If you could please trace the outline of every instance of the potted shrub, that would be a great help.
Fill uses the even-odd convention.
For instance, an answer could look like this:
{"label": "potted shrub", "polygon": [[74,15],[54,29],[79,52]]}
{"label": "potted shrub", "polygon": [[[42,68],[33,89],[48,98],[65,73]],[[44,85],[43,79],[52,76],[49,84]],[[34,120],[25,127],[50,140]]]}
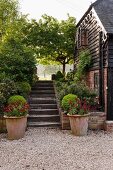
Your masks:
{"label": "potted shrub", "polygon": [[70,104],[70,109],[68,114],[67,114],[69,117],[71,129],[72,133],[77,136],[83,136],[87,134],[88,126],[88,122],[89,116],[90,114],[88,113],[90,109],[90,107],[86,100],[81,100],[78,98],[76,98],[74,104],[70,99],[69,106]]}
{"label": "potted shrub", "polygon": [[65,130],[70,130],[70,125],[69,116],[68,118],[67,114],[69,111],[70,106],[69,103],[70,99],[74,104],[76,97],[77,99],[77,96],[73,94],[67,94],[69,95],[65,95],[62,100],[61,104],[62,108],[61,115],[61,121],[62,129]]}
{"label": "potted shrub", "polygon": [[8,101],[8,105],[4,108],[4,116],[6,120],[6,126],[8,133],[8,139],[14,140],[15,139],[19,139],[23,137],[24,137],[25,132],[27,124],[27,120],[29,105],[28,106],[27,102],[23,96],[15,95],[17,96],[11,96]]}

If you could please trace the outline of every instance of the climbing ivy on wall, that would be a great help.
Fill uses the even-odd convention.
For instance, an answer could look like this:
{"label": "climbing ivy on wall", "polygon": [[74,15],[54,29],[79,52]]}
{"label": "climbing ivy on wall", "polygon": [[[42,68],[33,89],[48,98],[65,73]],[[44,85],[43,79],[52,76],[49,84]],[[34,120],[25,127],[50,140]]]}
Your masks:
{"label": "climbing ivy on wall", "polygon": [[79,53],[78,60],[76,67],[76,71],[74,79],[76,80],[74,81],[78,81],[82,79],[83,79],[83,78],[86,73],[86,72],[89,68],[91,64],[91,57],[90,53],[88,49],[84,50]]}

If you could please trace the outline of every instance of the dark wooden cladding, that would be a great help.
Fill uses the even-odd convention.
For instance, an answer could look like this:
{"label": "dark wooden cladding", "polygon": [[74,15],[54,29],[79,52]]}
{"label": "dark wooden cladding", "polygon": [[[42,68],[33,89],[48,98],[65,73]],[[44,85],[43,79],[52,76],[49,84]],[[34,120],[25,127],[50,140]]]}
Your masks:
{"label": "dark wooden cladding", "polygon": [[108,41],[106,41],[103,48],[103,65],[104,67],[108,66],[108,58],[107,60],[108,56]]}
{"label": "dark wooden cladding", "polygon": [[113,37],[110,37],[108,43],[108,67],[112,67],[113,69]]}
{"label": "dark wooden cladding", "polygon": [[99,56],[99,32],[101,31],[101,27],[98,25],[96,20],[94,16],[93,16],[88,19],[87,18],[87,23],[86,21],[87,15],[82,22],[78,27],[78,33],[77,38],[78,36],[77,46],[78,50],[82,48],[81,45],[80,39],[82,35],[81,36],[81,31],[79,30],[87,30],[88,32],[88,37],[87,35],[88,41],[88,47],[90,51],[92,58],[92,65],[91,69],[98,68],[99,68],[99,61],[100,63]]}
{"label": "dark wooden cladding", "polygon": [[87,35],[88,41],[87,47],[90,51],[90,53],[92,57],[92,63],[90,67],[90,70],[86,70],[89,77],[88,83],[89,87],[94,88],[94,82],[95,84],[94,74],[98,72],[99,74],[99,103],[101,107],[107,114],[106,118],[108,119],[106,120],[113,120],[113,18],[112,14],[113,8],[113,0],[97,0],[92,4],[86,12],[78,23],[77,26],[78,33],[77,38],[78,36],[77,43],[77,50],[79,53],[79,50],[84,49],[81,45],[80,40],[82,35],[81,34],[81,30],[87,30],[88,34]]}

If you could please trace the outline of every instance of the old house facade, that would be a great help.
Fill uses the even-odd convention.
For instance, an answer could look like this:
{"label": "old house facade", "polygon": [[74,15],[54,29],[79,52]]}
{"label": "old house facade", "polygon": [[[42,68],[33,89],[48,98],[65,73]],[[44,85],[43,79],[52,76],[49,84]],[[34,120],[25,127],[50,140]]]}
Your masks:
{"label": "old house facade", "polygon": [[98,91],[100,104],[103,108],[104,110],[107,114],[107,120],[113,120],[113,0],[98,0],[89,6],[89,8],[78,23],[77,25],[76,44],[76,56],[77,56],[80,50],[84,48],[88,48],[90,51],[92,59],[92,65],[87,75],[87,82],[90,88],[94,89]]}

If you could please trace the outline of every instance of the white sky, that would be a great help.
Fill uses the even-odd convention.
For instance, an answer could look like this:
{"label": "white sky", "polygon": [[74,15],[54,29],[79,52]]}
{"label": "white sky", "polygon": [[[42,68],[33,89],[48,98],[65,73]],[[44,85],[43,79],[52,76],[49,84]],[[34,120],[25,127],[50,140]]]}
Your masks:
{"label": "white sky", "polygon": [[43,14],[46,14],[54,17],[58,19],[58,20],[67,19],[67,13],[69,13],[69,14],[77,19],[77,23],[79,20],[83,15],[88,8],[92,1],[93,2],[96,0],[19,0],[20,6],[20,11],[24,14],[29,14],[29,19],[33,18],[34,19],[39,20]]}

